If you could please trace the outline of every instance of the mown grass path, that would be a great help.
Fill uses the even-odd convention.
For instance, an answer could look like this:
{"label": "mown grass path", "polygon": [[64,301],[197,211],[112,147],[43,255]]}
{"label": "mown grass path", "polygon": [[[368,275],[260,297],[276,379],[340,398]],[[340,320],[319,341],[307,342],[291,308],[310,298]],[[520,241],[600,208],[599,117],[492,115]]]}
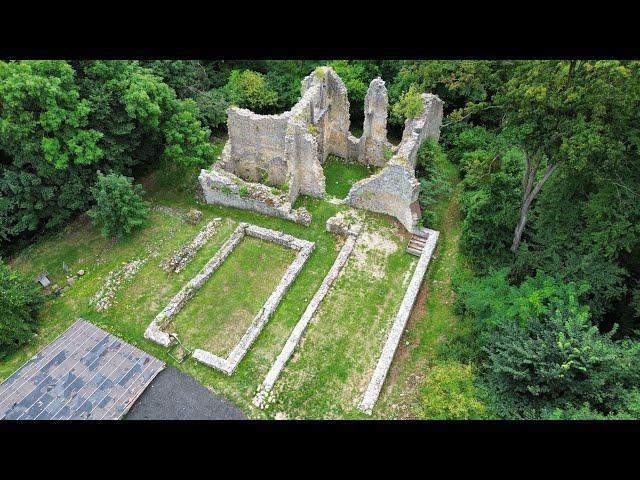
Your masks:
{"label": "mown grass path", "polygon": [[[457,167],[444,159],[439,166],[453,187],[451,194],[439,202],[435,209],[437,221],[431,228],[440,231],[440,237],[423,285],[377,404],[372,417],[389,419],[434,418],[422,408],[421,390],[427,376],[435,374],[447,381],[447,372],[474,371],[470,366],[462,365],[448,359],[442,348],[449,340],[463,333],[453,308],[454,294],[452,287],[452,276],[457,268],[465,268],[459,249],[461,231],[460,202],[462,188]],[[439,390],[446,414],[435,418],[466,418],[464,413],[457,414],[455,403],[460,401],[459,392],[453,391],[446,385],[441,385]],[[471,389],[472,401],[476,403],[475,391]],[[445,370],[442,376],[441,368]]]}

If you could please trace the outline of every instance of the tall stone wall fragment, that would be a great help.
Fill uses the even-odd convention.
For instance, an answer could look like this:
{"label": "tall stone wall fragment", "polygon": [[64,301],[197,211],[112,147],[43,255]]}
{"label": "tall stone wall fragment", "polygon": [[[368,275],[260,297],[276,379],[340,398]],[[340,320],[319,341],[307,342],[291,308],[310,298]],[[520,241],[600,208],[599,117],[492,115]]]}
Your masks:
{"label": "tall stone wall fragment", "polygon": [[371,81],[368,91],[365,98],[365,117],[363,127],[363,133],[359,141],[359,152],[358,159],[361,163],[378,166],[386,165],[385,152],[388,148],[387,134],[388,96],[384,81],[379,77]]}
{"label": "tall stone wall fragment", "polygon": [[222,157],[222,164],[225,169],[245,180],[253,182],[259,182],[277,186],[283,185],[287,180],[287,167],[284,155],[284,140],[290,113],[288,112],[278,115],[259,115],[249,110],[231,107],[227,112],[227,124],[230,141]]}

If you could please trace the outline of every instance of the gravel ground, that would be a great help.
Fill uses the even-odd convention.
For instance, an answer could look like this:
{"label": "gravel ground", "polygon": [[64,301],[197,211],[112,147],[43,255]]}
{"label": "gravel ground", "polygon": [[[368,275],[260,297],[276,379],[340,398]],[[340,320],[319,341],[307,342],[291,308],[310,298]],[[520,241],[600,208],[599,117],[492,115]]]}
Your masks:
{"label": "gravel ground", "polygon": [[126,416],[126,420],[235,420],[247,418],[239,408],[227,399],[214,394],[190,376],[172,367],[164,370],[158,374],[149,386],[138,399]]}

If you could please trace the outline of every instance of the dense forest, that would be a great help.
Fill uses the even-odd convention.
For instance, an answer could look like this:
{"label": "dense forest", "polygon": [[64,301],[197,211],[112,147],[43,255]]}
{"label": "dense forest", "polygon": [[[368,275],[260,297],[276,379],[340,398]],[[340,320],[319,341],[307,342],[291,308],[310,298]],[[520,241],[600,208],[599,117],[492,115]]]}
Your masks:
{"label": "dense forest", "polygon": [[[628,61],[181,61],[0,61],[0,254],[9,257],[44,233],[57,228],[97,203],[88,192],[111,173],[136,178],[162,166],[193,172],[216,161],[211,138],[225,135],[226,109],[233,104],[266,114],[287,111],[299,98],[301,80],[319,65],[330,64],[347,85],[354,134],[362,123],[364,98],[370,81],[379,76],[385,80],[391,105],[388,126],[391,141],[400,137],[405,119],[402,101],[413,92],[434,92],[444,101],[445,111],[439,144],[426,144],[420,152],[417,172],[422,186],[420,198],[426,226],[433,220],[432,204],[452,191],[440,167],[450,163],[461,173],[461,252],[465,265],[454,273],[455,309],[467,333],[451,342],[451,355],[480,369],[479,383],[494,418],[640,418],[640,79],[640,62]],[[0,331],[16,332],[12,338],[0,338],[0,350],[19,344],[27,337],[41,303],[25,281],[0,262]]]}

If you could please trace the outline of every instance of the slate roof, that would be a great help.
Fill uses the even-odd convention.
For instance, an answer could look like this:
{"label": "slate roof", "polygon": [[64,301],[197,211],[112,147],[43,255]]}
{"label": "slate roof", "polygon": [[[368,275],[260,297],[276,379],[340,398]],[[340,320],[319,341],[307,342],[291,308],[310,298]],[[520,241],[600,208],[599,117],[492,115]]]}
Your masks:
{"label": "slate roof", "polygon": [[0,419],[118,419],[123,416],[156,375],[165,367],[163,362],[86,321],[78,320],[55,340],[34,356],[0,385]]}

